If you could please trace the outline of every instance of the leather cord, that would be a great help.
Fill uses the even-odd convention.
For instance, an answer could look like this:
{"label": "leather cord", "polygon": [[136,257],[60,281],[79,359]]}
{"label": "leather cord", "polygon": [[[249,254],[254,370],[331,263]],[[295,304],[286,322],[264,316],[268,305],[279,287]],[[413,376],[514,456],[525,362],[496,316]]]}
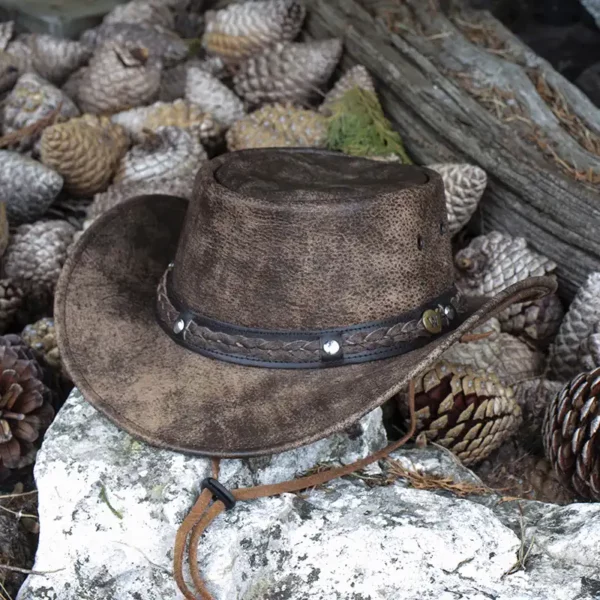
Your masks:
{"label": "leather cord", "polygon": [[[227,509],[224,502],[214,498],[212,490],[204,489],[177,532],[174,550],[174,577],[179,588],[187,600],[214,600],[201,576],[198,566],[198,545],[200,538],[214,519]],[[409,384],[409,399],[410,426],[407,433],[400,439],[367,457],[346,465],[329,469],[315,474],[279,483],[229,490],[233,497],[238,501],[262,498],[298,491],[319,486],[337,478],[351,474],[387,457],[390,453],[402,446],[413,436],[416,428],[415,403],[415,383],[412,379]],[[189,540],[188,553],[190,574],[197,594],[192,591],[184,579],[183,570],[186,544]],[[213,459],[212,468],[213,476],[216,480],[218,474],[218,459]]]}

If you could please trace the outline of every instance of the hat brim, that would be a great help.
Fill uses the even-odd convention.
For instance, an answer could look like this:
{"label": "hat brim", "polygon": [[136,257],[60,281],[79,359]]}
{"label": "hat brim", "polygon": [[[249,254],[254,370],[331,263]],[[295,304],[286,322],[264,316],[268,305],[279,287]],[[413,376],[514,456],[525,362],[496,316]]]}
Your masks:
{"label": "hat brim", "polygon": [[134,436],[156,446],[207,456],[242,457],[285,451],[314,441],[346,428],[398,392],[464,334],[514,302],[533,300],[556,290],[553,278],[537,277],[516,284],[479,306],[457,330],[418,350],[389,359],[326,369],[269,369],[237,365],[208,358],[185,349],[167,336],[155,319],[155,294],[159,279],[174,256],[188,201],[170,196],[156,195],[134,198],[116,206],[93,223],[75,245],[65,265],[57,287],[55,310],[59,349],[67,371],[86,399],[109,419]]}

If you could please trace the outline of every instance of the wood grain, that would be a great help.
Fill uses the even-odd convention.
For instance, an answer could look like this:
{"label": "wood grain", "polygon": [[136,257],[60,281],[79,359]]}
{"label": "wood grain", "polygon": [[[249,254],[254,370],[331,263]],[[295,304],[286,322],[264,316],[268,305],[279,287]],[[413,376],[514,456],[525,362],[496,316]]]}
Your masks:
{"label": "wood grain", "polygon": [[[569,107],[595,136],[600,113],[585,96],[519,41],[488,13],[460,12],[460,23],[475,23],[492,31],[503,44],[500,53],[488,50],[471,42],[454,18],[420,0],[403,0],[410,11],[411,23],[394,33],[355,0],[310,0],[306,31],[313,38],[341,37],[345,44],[344,66],[361,63],[374,75],[385,111],[403,138],[412,157],[420,163],[469,161],[487,170],[490,182],[481,206],[479,219],[483,231],[499,230],[527,238],[531,246],[557,263],[561,295],[570,300],[589,272],[600,271],[600,187],[579,182],[546,156],[526,135],[529,129],[549,141],[559,155],[580,170],[600,172],[600,157],[587,149],[567,131],[537,91],[529,74],[536,73],[560,93]],[[460,84],[460,76],[466,76],[477,88],[494,87],[509,91],[514,97],[514,105],[525,110],[526,120],[508,121],[491,112]]]}

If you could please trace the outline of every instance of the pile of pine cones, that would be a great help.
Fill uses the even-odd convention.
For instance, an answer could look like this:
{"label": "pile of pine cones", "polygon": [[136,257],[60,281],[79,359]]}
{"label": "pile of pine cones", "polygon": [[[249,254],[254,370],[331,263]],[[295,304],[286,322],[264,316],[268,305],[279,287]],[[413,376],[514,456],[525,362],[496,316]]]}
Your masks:
{"label": "pile of pine cones", "polygon": [[[535,302],[514,305],[489,321],[474,335],[449,349],[441,361],[420,377],[416,386],[417,432],[421,439],[446,447],[477,472],[490,486],[503,489],[506,495],[518,495],[537,500],[563,503],[576,500],[600,500],[600,273],[591,273],[565,314],[560,300],[554,295]],[[554,275],[555,264],[527,247],[525,240],[493,232],[473,239],[455,254],[458,285],[464,295],[480,297],[492,296],[508,286],[529,276]],[[407,417],[405,394],[395,400],[404,425]]]}
{"label": "pile of pine cones", "polygon": [[[1,105],[0,178],[5,193],[0,208],[0,252],[3,261],[0,295],[0,382],[7,383],[0,400],[0,478],[33,462],[38,441],[69,389],[55,343],[52,316],[54,286],[73,242],[95,218],[127,198],[150,191],[190,197],[198,164],[220,153],[247,148],[298,146],[325,148],[379,160],[411,162],[400,138],[385,118],[369,73],[360,65],[339,73],[342,40],[299,41],[306,10],[301,0],[260,0],[230,4],[218,9],[190,0],[133,0],[112,10],[96,28],[87,31],[77,40],[63,40],[44,34],[17,34],[12,23],[0,23],[0,81]],[[592,275],[565,316],[558,296],[513,306],[484,326],[485,336],[456,345],[417,382],[418,427],[421,438],[449,448],[465,463],[497,475],[500,467],[522,483],[529,476],[511,465],[535,462],[538,484],[531,483],[530,496],[557,499],[540,491],[552,476],[570,495],[600,499],[600,276]],[[484,170],[468,164],[432,164],[444,179],[450,230],[457,241],[456,267],[460,289],[469,296],[491,296],[526,276],[554,274],[555,264],[530,249],[524,241],[494,231],[465,243],[465,226],[474,214],[488,182]],[[405,416],[405,398],[394,398],[400,426]],[[505,448],[515,446],[507,461]],[[504,452],[502,465],[498,463],[499,449]]]}

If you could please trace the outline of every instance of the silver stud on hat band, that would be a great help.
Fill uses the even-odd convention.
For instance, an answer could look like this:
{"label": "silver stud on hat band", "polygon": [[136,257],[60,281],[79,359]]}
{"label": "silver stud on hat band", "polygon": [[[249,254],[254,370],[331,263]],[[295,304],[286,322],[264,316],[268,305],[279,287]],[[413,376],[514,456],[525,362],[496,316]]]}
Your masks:
{"label": "silver stud on hat band", "polygon": [[323,352],[327,355],[332,357],[337,355],[340,353],[341,347],[340,343],[336,340],[328,340],[323,343],[322,348]]}
{"label": "silver stud on hat band", "polygon": [[446,305],[443,310],[445,315],[447,319],[451,320],[455,318],[456,314],[455,308],[450,305]]}
{"label": "silver stud on hat band", "polygon": [[176,335],[177,334],[181,333],[185,328],[185,324],[186,326],[184,319],[180,318],[175,321],[175,322],[173,326],[173,331]]}

